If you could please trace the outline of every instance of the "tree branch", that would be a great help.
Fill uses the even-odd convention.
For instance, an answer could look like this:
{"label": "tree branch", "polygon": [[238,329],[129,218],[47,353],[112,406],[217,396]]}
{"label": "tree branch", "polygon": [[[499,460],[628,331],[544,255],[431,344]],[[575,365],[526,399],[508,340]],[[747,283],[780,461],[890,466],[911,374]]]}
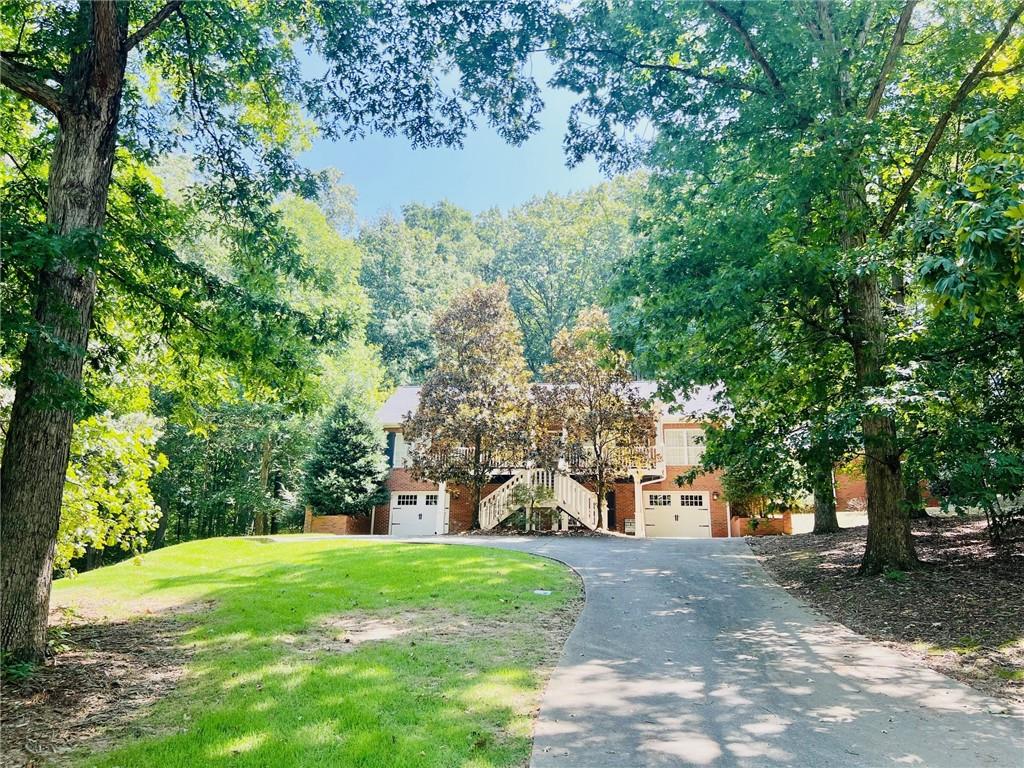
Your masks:
{"label": "tree branch", "polygon": [[59,115],[63,106],[63,98],[58,90],[38,79],[33,68],[11,60],[8,56],[0,55],[0,82],[15,92],[43,107],[55,115]]}
{"label": "tree branch", "polygon": [[735,16],[728,11],[723,5],[715,0],[705,0],[706,4],[736,32],[751,58],[755,61],[769,81],[776,92],[781,94],[784,90],[781,82],[772,67],[758,49],[749,33]]}
{"label": "tree branch", "polygon": [[151,34],[173,13],[181,6],[183,0],[170,0],[161,7],[154,16],[135,32],[128,37],[126,43],[126,50],[129,51],[135,47],[143,40]]}
{"label": "tree branch", "polygon": [[949,121],[959,108],[966,97],[981,79],[983,73],[991,60],[1008,38],[1013,28],[1024,12],[1024,3],[1016,6],[997,37],[969,73],[963,81],[944,112],[936,123],[926,145],[915,162],[910,175],[903,183],[879,228],[879,232],[884,238],[890,234],[898,217],[941,139]]}
{"label": "tree branch", "polygon": [[987,78],[996,78],[1011,74],[1024,69],[1024,60],[1000,70],[991,70],[981,73],[980,77]]}
{"label": "tree branch", "polygon": [[888,51],[869,99],[866,114],[867,121],[873,120],[879,110],[883,94],[889,78],[905,39],[917,0],[907,0],[902,11]]}
{"label": "tree branch", "polygon": [[678,73],[690,78],[727,88],[763,95],[769,95],[767,91],[759,86],[746,83],[741,80],[727,76],[703,73],[696,69],[674,65],[645,62],[635,59],[620,51],[610,49],[583,47],[567,47],[559,49],[552,48],[540,49],[533,52],[549,52],[557,50],[562,50],[572,53],[589,53],[614,58],[623,63],[639,69],[643,69]]}

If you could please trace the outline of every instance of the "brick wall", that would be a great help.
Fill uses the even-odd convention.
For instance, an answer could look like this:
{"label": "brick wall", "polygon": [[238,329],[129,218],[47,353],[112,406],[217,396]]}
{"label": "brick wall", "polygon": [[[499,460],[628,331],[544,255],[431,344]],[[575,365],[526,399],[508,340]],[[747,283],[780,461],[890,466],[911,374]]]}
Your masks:
{"label": "brick wall", "polygon": [[312,516],[308,518],[307,532],[314,533],[325,533],[341,535],[363,535],[370,533],[370,517],[356,517],[345,515]]}
{"label": "brick wall", "polygon": [[634,485],[632,481],[627,482],[618,482],[615,484],[614,491],[616,511],[615,520],[615,529],[621,533],[625,533],[625,520],[635,520],[635,504]]}
{"label": "brick wall", "polygon": [[[697,477],[692,484],[679,486],[674,479],[688,471],[690,467],[668,466],[666,470],[666,478],[660,482],[643,485],[643,492],[663,490],[668,491],[687,491],[708,492],[710,502],[711,532],[713,537],[726,537],[729,533],[729,525],[727,508],[720,480],[721,472],[717,471],[703,474]],[[718,499],[713,498],[715,493],[720,494]]]}
{"label": "brick wall", "polygon": [[[473,490],[467,487],[455,485],[447,487],[451,495],[449,513],[449,533],[458,533],[470,530],[472,525],[474,497]],[[501,485],[499,483],[491,483],[484,486],[480,499],[485,498]]]}
{"label": "brick wall", "polygon": [[410,470],[402,468],[395,468],[390,471],[389,476],[386,482],[387,489],[392,492],[419,491],[432,491],[438,488],[438,484],[427,481],[419,481],[414,479]]}
{"label": "brick wall", "polygon": [[375,507],[373,518],[373,526],[372,533],[375,535],[388,535],[390,530],[389,503]]}
{"label": "brick wall", "polygon": [[835,473],[836,498],[838,511],[861,511],[866,510],[867,493],[866,488],[866,480],[862,474],[851,472],[844,471]]}

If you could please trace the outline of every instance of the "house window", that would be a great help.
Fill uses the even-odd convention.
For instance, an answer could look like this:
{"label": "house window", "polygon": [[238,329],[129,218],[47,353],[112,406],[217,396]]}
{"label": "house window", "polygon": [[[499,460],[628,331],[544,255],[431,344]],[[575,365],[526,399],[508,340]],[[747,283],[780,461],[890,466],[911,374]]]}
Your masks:
{"label": "house window", "polygon": [[692,466],[700,463],[705,447],[703,441],[705,432],[701,429],[684,429],[670,428],[665,430],[665,463],[670,466]]}
{"label": "house window", "polygon": [[666,493],[662,494],[649,494],[649,506],[654,507],[664,507],[671,506],[671,494]]}
{"label": "house window", "polygon": [[409,462],[409,447],[401,432],[395,432],[395,439],[393,461],[392,466],[396,468],[400,468],[408,466]]}
{"label": "house window", "polygon": [[398,494],[396,506],[417,506],[418,497],[417,494]]}
{"label": "house window", "polygon": [[684,493],[680,495],[680,505],[684,507],[704,507],[704,499],[703,494],[694,494]]}
{"label": "house window", "polygon": [[700,429],[690,429],[684,430],[686,434],[688,461],[688,465],[698,465],[701,461],[705,449],[704,440],[704,431]]}
{"label": "house window", "polygon": [[665,463],[670,466],[683,466],[687,464],[686,457],[686,453],[685,430],[677,429],[665,429]]}
{"label": "house window", "polygon": [[425,506],[436,506],[438,503],[438,494],[425,494]]}

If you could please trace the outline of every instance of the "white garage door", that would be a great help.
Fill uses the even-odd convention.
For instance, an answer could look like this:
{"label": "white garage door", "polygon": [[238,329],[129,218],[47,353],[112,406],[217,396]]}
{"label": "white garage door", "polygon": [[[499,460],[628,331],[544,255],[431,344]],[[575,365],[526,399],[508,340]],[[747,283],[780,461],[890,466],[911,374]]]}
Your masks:
{"label": "white garage door", "polygon": [[391,498],[390,513],[390,533],[394,536],[419,536],[434,535],[442,532],[439,528],[439,514],[438,503],[439,493],[393,493]]}
{"label": "white garage door", "polygon": [[687,537],[694,538],[711,536],[709,494],[700,492],[653,491],[645,492],[644,503],[645,529],[647,537]]}

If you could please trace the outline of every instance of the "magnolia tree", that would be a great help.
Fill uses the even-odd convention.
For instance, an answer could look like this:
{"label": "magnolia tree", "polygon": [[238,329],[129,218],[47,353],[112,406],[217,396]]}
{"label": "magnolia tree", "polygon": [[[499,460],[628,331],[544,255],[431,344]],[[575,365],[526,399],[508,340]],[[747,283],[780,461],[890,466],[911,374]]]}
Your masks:
{"label": "magnolia tree", "polygon": [[599,528],[606,528],[605,497],[615,480],[650,462],[647,455],[653,443],[656,425],[651,404],[634,389],[628,353],[614,349],[608,316],[600,309],[590,308],[580,314],[573,329],[560,331],[552,345],[552,362],[546,369],[546,378],[552,386],[537,389],[543,424],[563,426],[560,436],[553,429],[546,432],[549,441],[558,443],[559,450],[544,449],[540,455],[568,457],[571,472],[592,480],[597,497]]}
{"label": "magnolia tree", "polygon": [[479,508],[483,488],[497,469],[522,464],[531,443],[532,407],[529,394],[529,373],[524,359],[521,333],[508,301],[505,283],[473,286],[436,317],[432,332],[437,351],[437,364],[421,385],[419,409],[406,417],[402,432],[410,444],[411,471],[419,479],[463,485],[471,490],[473,501],[473,527],[479,527]]}

